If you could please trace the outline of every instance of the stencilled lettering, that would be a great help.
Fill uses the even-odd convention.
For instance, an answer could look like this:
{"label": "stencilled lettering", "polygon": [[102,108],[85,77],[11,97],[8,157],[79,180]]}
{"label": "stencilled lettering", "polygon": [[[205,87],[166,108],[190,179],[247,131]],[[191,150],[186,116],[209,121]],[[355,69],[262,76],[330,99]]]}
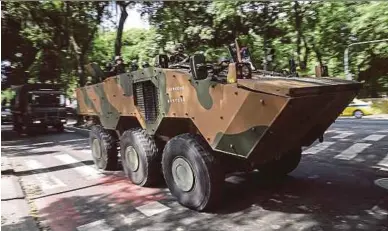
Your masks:
{"label": "stencilled lettering", "polygon": [[167,91],[171,91],[169,92],[176,91],[183,91],[184,90],[184,86],[180,86],[176,87],[173,87],[167,88]]}
{"label": "stencilled lettering", "polygon": [[172,98],[174,99],[169,99],[167,100],[169,104],[170,103],[183,103],[184,102],[184,98]]}

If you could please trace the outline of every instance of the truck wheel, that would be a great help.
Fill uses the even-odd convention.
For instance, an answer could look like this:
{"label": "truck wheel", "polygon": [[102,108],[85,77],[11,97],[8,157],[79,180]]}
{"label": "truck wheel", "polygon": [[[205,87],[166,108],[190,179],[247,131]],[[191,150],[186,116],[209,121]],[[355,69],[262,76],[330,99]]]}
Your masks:
{"label": "truck wheel", "polygon": [[220,164],[214,156],[211,149],[203,138],[199,135],[187,134],[183,134],[175,137],[168,141],[163,152],[162,163],[162,167],[165,180],[173,196],[176,197],[179,203],[189,208],[199,211],[209,209],[217,204],[224,179],[224,175],[220,168]]}
{"label": "truck wheel", "polygon": [[57,124],[59,125],[55,125],[54,128],[59,132],[64,132],[64,125],[62,124]]}
{"label": "truck wheel", "polygon": [[26,126],[24,130],[25,133],[29,136],[33,136],[39,133],[40,129],[39,131],[39,128],[32,126]]}
{"label": "truck wheel", "polygon": [[17,122],[14,122],[13,129],[14,131],[20,134],[20,132],[21,134],[23,129],[21,124]]}
{"label": "truck wheel", "polygon": [[90,144],[92,151],[92,157],[95,164],[98,169],[107,170],[116,170],[117,168],[118,162],[117,141],[115,133],[113,131],[104,129],[99,125],[95,125],[91,127],[90,136]]}
{"label": "truck wheel", "polygon": [[300,148],[291,151],[286,154],[285,154],[278,160],[274,160],[264,165],[259,167],[259,171],[264,175],[268,176],[269,177],[281,177],[286,175],[294,170],[299,164],[300,163],[302,150]]}
{"label": "truck wheel", "polygon": [[157,182],[161,175],[160,159],[158,159],[158,152],[157,147],[154,140],[150,136],[146,134],[145,130],[141,129],[131,129],[124,132],[120,139],[120,144],[121,160],[124,172],[127,177],[135,184],[141,186],[150,186]]}

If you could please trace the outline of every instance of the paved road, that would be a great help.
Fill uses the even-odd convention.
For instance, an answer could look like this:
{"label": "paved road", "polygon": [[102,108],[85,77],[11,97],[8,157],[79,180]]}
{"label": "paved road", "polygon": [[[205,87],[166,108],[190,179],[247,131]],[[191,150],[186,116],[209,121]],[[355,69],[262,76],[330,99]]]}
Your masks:
{"label": "paved road", "polygon": [[245,174],[237,174],[226,179],[222,207],[211,213],[200,213],[189,210],[179,205],[172,197],[164,185],[154,188],[141,188],[133,185],[119,172],[100,173],[93,168],[87,139],[78,133],[68,130],[61,134],[53,132],[33,137],[19,137],[6,126],[2,126],[2,154],[12,157],[16,173],[20,178],[24,189],[30,199],[31,211],[38,216],[41,227],[50,227],[53,231],[68,230],[88,231],[109,230],[353,230],[388,230],[388,191],[379,179],[388,178],[388,120],[370,120],[340,119],[326,132],[324,143],[316,143],[304,150],[302,162],[286,179],[276,182],[268,182],[257,173]]}

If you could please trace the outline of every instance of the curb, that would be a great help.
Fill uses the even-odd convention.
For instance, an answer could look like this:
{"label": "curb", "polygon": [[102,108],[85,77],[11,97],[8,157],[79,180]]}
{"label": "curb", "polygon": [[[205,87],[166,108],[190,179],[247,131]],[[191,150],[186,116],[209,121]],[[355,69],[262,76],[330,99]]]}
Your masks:
{"label": "curb", "polygon": [[12,175],[10,176],[6,176],[2,177],[1,182],[1,188],[7,190],[2,190],[1,195],[1,201],[7,201],[17,199],[25,199],[25,194],[20,184],[19,179],[18,177]]}
{"label": "curb", "polygon": [[[388,121],[388,114],[376,114],[372,115],[369,115],[365,116],[364,115],[362,119],[374,119],[383,120],[387,119]],[[344,119],[357,119],[353,116],[340,116],[337,118]]]}
{"label": "curb", "polygon": [[1,174],[6,175],[14,174],[14,170],[12,165],[8,157],[6,156],[2,156],[1,159]]}
{"label": "curb", "polygon": [[75,127],[73,126],[65,126],[66,129],[76,132],[79,134],[83,135],[84,136],[89,136],[89,134],[90,130],[88,129]]}

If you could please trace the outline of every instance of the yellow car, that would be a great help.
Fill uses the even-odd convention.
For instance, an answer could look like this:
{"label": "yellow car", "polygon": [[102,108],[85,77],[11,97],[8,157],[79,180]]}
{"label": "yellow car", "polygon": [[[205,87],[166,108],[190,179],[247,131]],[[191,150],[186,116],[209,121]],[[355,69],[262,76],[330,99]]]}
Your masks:
{"label": "yellow car", "polygon": [[354,116],[354,117],[359,119],[363,117],[365,115],[372,115],[373,113],[372,106],[371,108],[371,103],[369,103],[356,99],[354,99],[345,109],[342,113],[341,116]]}

